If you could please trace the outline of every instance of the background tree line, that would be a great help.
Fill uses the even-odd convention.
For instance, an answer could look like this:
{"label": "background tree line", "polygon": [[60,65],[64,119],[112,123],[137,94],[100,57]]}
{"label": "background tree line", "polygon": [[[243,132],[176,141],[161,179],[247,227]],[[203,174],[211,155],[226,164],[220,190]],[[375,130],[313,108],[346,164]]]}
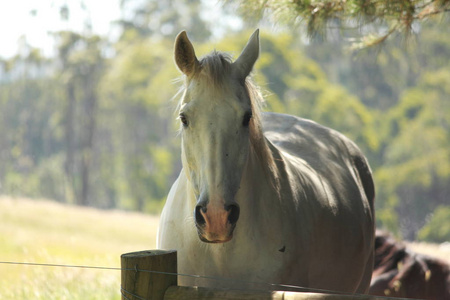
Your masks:
{"label": "background tree line", "polygon": [[[82,33],[67,31],[53,33],[58,48],[56,57],[43,57],[40,51],[24,43],[14,58],[0,60],[0,193],[37,198],[44,197],[59,201],[108,209],[115,208],[156,213],[160,211],[169,189],[181,168],[174,97],[180,84],[173,80],[179,76],[172,59],[172,48],[175,34],[186,28],[201,56],[216,48],[237,55],[247,40],[250,31],[243,30],[235,31],[224,23],[225,39],[214,40],[210,24],[202,16],[208,8],[199,0],[143,1],[123,0],[123,18],[115,23],[122,33],[115,43],[89,32]],[[263,89],[268,110],[292,114],[311,119],[342,132],[355,141],[369,158],[375,176],[377,191],[377,225],[395,232],[405,238],[442,242],[450,239],[450,40],[446,28],[450,28],[448,16],[418,24],[414,39],[406,47],[402,39],[388,39],[381,49],[370,48],[356,53],[346,51],[348,36],[337,30],[329,30],[327,39],[318,38],[306,41],[299,36],[298,29],[285,29],[273,34],[263,28],[261,38],[262,53],[256,67],[254,79]],[[241,18],[229,8],[224,11],[224,18]]]}

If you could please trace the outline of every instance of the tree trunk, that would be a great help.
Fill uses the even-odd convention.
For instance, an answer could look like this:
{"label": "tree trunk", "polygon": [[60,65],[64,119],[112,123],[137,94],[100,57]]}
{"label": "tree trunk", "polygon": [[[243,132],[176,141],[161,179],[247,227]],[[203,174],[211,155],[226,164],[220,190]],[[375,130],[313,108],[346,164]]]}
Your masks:
{"label": "tree trunk", "polygon": [[66,89],[67,103],[65,115],[65,142],[66,148],[65,171],[67,184],[66,189],[66,201],[71,202],[76,198],[75,169],[75,140],[74,119],[76,103],[74,82],[70,81],[67,84]]}
{"label": "tree trunk", "polygon": [[80,204],[85,206],[89,205],[90,183],[90,175],[92,167],[93,145],[94,134],[96,129],[97,101],[96,87],[95,80],[90,79],[85,85],[85,89],[88,91],[85,103],[85,115],[86,117],[85,122],[86,122],[85,126],[82,149],[81,176],[82,176],[81,180],[82,184],[81,191]]}

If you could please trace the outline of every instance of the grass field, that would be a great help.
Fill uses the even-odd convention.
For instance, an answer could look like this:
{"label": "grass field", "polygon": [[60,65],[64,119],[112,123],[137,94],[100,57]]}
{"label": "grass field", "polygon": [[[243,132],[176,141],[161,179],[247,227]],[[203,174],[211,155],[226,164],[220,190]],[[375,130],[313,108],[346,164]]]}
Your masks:
{"label": "grass field", "polygon": [[[54,202],[0,197],[0,261],[25,262],[52,264],[116,267],[120,267],[120,255],[127,252],[154,249],[155,245],[158,217],[139,214],[114,211],[103,211],[60,204]],[[115,299],[120,299],[120,270],[101,270],[0,264],[0,299]],[[413,250],[442,258],[450,262],[450,247],[420,243],[408,244]]]}
{"label": "grass field", "polygon": [[[0,261],[27,262],[50,264],[81,265],[91,266],[120,267],[120,255],[124,253],[155,248],[158,217],[140,214],[111,211],[103,211],[87,208],[82,208],[45,201],[34,201],[23,199],[16,199],[0,196]],[[0,299],[120,299],[120,271],[110,270],[97,270],[77,268],[47,267],[0,264]]]}

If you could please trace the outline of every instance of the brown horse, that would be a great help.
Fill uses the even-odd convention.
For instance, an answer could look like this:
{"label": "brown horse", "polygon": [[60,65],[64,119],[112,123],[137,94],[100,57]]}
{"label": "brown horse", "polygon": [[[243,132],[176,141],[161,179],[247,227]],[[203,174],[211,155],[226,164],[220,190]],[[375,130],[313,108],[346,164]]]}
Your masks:
{"label": "brown horse", "polygon": [[395,297],[415,298],[426,299],[450,299],[450,266],[444,261],[420,254],[415,253],[410,250],[403,244],[397,241],[390,235],[377,230],[375,242],[375,264],[369,293],[373,295]]}

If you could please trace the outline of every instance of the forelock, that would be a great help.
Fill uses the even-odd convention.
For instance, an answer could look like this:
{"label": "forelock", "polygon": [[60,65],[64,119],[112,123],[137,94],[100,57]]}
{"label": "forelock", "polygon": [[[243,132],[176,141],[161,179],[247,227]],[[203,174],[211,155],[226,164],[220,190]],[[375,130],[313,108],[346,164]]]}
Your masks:
{"label": "forelock", "polygon": [[217,51],[213,51],[212,53],[202,58],[200,61],[201,70],[200,75],[203,79],[207,81],[207,84],[210,84],[217,88],[218,87],[224,87],[225,83],[226,83],[228,78],[232,75],[231,72],[232,59],[230,55]]}

